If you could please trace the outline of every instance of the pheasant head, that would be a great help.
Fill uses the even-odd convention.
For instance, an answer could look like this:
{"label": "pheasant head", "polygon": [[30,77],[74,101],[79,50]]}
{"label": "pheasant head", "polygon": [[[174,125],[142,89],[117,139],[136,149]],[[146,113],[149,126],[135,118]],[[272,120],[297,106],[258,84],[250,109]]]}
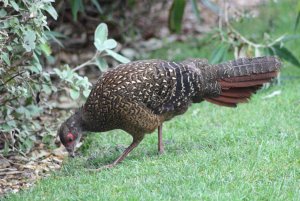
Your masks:
{"label": "pheasant head", "polygon": [[76,145],[77,145],[81,138],[82,134],[82,127],[80,111],[78,111],[63,123],[61,125],[58,131],[58,135],[60,138],[60,140],[65,147],[68,152],[69,152],[69,156],[74,157],[75,155],[74,153]]}

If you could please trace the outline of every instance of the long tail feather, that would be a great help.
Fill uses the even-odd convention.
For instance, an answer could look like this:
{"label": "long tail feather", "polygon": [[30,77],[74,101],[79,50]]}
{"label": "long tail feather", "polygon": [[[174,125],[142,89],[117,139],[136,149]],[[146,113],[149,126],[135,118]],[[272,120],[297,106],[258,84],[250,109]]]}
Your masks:
{"label": "long tail feather", "polygon": [[272,79],[277,76],[279,69],[281,65],[280,61],[275,57],[258,57],[260,58],[246,59],[240,59],[217,65],[218,71],[220,77],[218,81],[221,87],[221,94],[217,97],[211,97],[204,99],[215,104],[231,107],[235,107],[239,103],[243,103],[248,101],[253,93],[255,93],[263,84],[268,82]]}

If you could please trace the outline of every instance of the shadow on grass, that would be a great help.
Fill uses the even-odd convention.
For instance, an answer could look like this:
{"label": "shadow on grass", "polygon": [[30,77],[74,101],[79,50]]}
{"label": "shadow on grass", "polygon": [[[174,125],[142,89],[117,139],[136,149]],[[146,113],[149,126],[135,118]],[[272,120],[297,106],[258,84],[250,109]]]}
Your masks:
{"label": "shadow on grass", "polygon": [[[187,141],[183,142],[178,139],[171,138],[164,140],[165,149],[165,153],[161,155],[158,153],[156,140],[156,136],[151,136],[149,140],[145,143],[141,143],[138,148],[134,149],[130,154],[120,165],[129,161],[141,161],[146,158],[155,160],[166,155],[179,155],[188,153],[195,150],[201,150],[205,151],[216,150],[218,146],[216,142],[209,141],[206,139],[201,142],[195,141]],[[70,173],[73,171],[68,168],[77,167],[78,170],[82,168],[87,169],[94,169],[112,163],[115,159],[121,155],[128,145],[124,144],[109,145],[105,146],[98,144],[100,143],[92,139],[96,137],[89,138],[89,136],[84,143],[88,145],[83,145],[83,149],[79,150],[79,157],[72,159],[71,157],[67,162],[66,160],[65,169],[62,169],[63,173],[66,169],[66,173]],[[152,142],[155,141],[155,143]]]}

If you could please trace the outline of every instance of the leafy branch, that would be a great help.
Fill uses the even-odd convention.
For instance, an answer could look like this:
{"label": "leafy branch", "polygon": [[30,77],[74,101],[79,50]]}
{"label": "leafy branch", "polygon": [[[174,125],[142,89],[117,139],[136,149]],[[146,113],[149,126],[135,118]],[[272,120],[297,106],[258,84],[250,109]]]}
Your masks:
{"label": "leafy branch", "polygon": [[96,48],[96,52],[92,58],[81,64],[72,69],[67,65],[65,65],[63,70],[55,68],[51,74],[57,74],[61,80],[65,82],[69,87],[63,87],[63,89],[69,91],[71,98],[75,100],[79,98],[81,90],[84,97],[88,97],[90,90],[91,84],[86,77],[81,77],[75,72],[87,66],[92,65],[96,65],[99,69],[99,70],[103,72],[107,70],[108,66],[107,62],[104,59],[105,56],[110,56],[122,63],[126,63],[130,62],[130,60],[112,50],[117,47],[117,42],[113,39],[108,39],[108,29],[106,24],[100,23],[96,29],[94,36],[94,44]]}
{"label": "leafy branch", "polygon": [[224,6],[224,11],[222,15],[220,13],[218,33],[221,38],[222,42],[214,52],[212,56],[212,62],[219,62],[223,58],[225,53],[224,49],[228,49],[228,48],[233,46],[235,59],[242,56],[256,56],[256,57],[264,55],[277,55],[283,59],[291,63],[296,66],[300,67],[300,62],[293,54],[290,50],[284,47],[284,43],[290,40],[295,40],[300,38],[300,35],[290,35],[284,34],[273,40],[267,39],[261,43],[257,43],[252,41],[245,36],[241,34],[238,30],[233,27],[229,19],[228,14],[228,10],[229,6],[226,2]]}

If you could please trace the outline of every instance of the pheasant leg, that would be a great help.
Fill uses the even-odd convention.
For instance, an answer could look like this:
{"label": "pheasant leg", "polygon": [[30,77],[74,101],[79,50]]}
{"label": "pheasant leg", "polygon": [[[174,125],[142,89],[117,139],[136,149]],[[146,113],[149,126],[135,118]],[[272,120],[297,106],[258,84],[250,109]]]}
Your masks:
{"label": "pheasant leg", "polygon": [[158,150],[159,154],[163,154],[164,152],[164,148],[162,136],[162,123],[159,127],[158,125]]}
{"label": "pheasant leg", "polygon": [[138,146],[138,144],[143,140],[141,139],[134,139],[132,143],[131,143],[129,147],[127,147],[123,153],[112,163],[101,167],[96,169],[92,169],[92,171],[100,171],[105,169],[112,168],[122,161],[123,161],[126,156],[136,147]]}

